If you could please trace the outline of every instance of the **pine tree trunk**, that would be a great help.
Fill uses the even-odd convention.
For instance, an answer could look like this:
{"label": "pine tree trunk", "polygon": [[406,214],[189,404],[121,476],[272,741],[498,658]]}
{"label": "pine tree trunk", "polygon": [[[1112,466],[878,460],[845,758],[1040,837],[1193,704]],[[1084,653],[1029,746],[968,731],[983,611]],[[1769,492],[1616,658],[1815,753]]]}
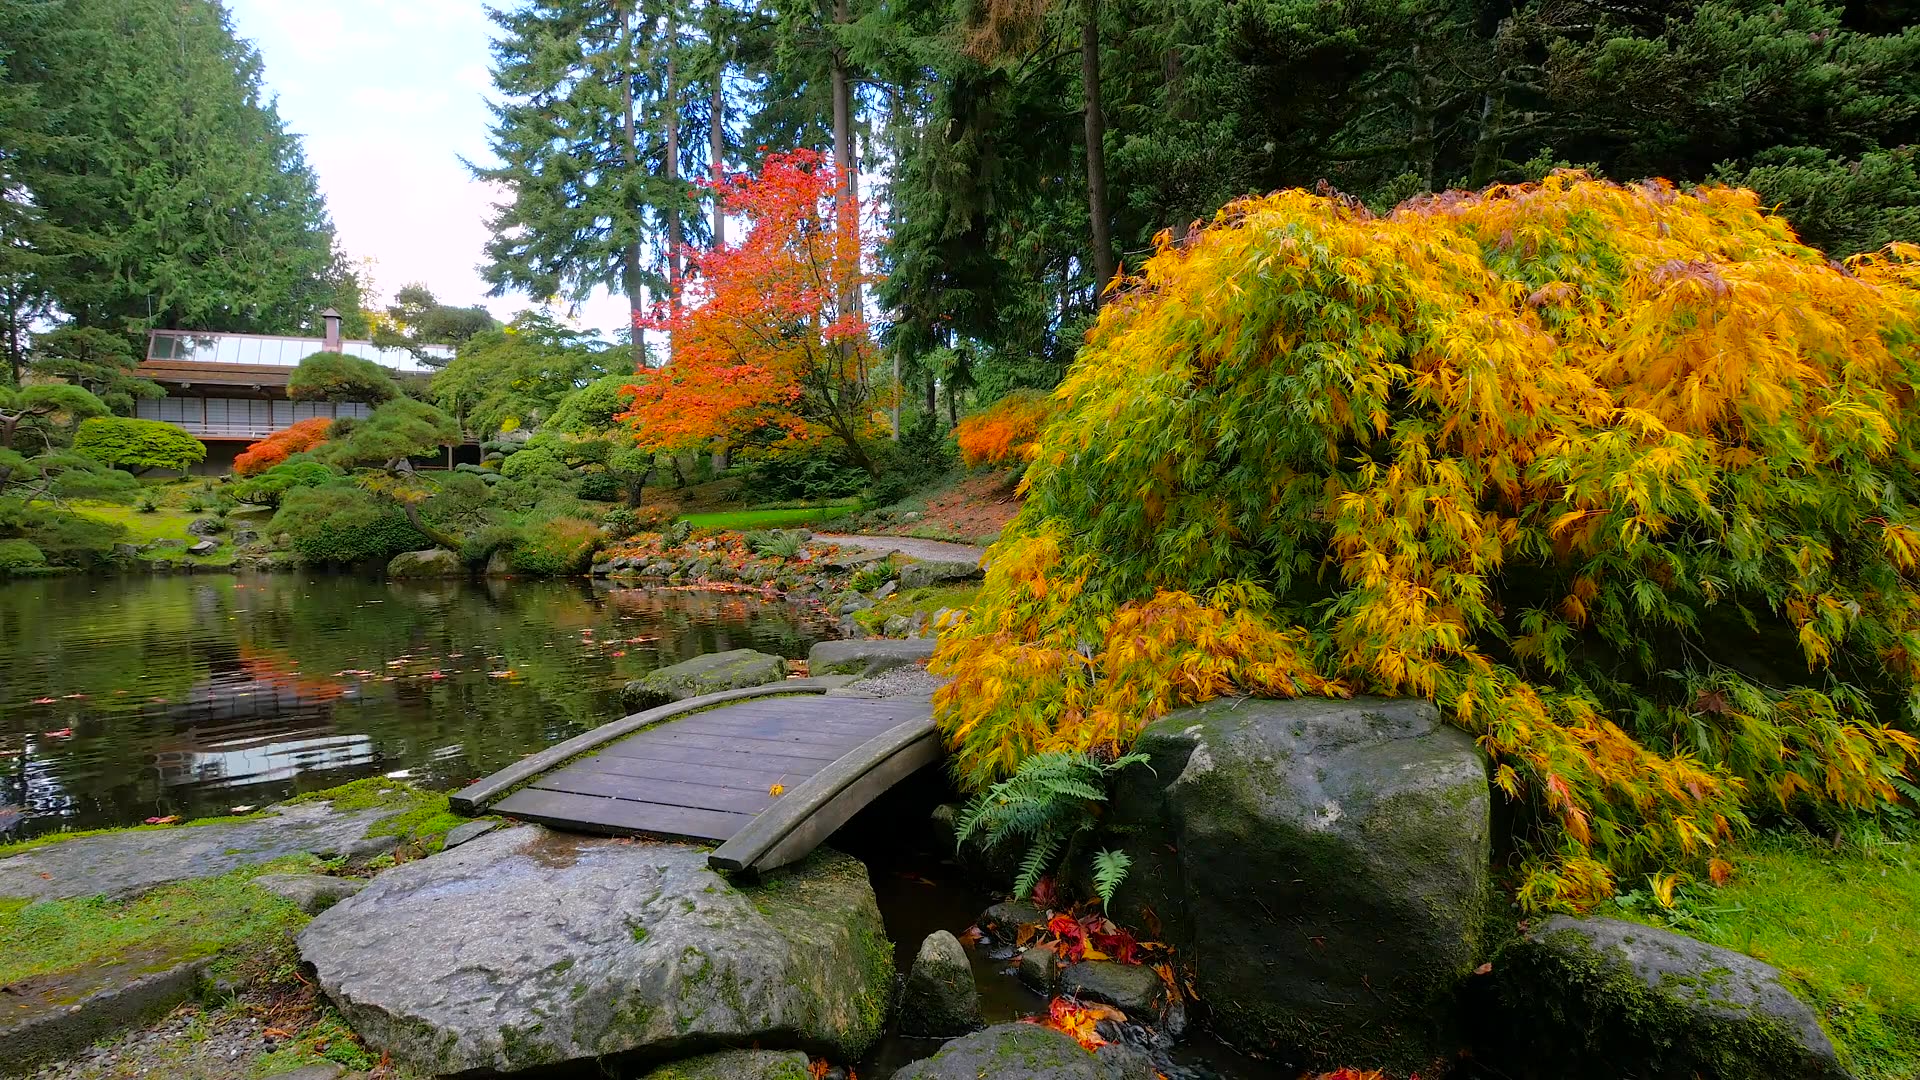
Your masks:
{"label": "pine tree trunk", "polygon": [[[727,61],[724,55],[717,59],[712,88],[709,140],[710,175],[714,185],[712,230],[713,248],[717,250],[725,246],[725,215],[723,202],[718,189],[725,176],[726,131],[725,126],[726,109],[724,79]],[[718,37],[720,22],[715,18],[713,34]],[[711,0],[710,6],[716,8],[720,0]]]}
{"label": "pine tree trunk", "polygon": [[[629,7],[621,12],[623,41],[620,74],[624,116],[624,160],[627,172],[626,180],[630,185],[638,180],[638,144],[631,72],[630,67],[633,50],[632,11]],[[623,286],[629,301],[633,359],[636,371],[647,366],[644,337],[638,325],[645,312],[644,286],[642,272],[642,251],[636,223],[636,234],[624,253]],[[640,217],[635,207],[635,218]]]}
{"label": "pine tree trunk", "polygon": [[1082,55],[1088,203],[1091,226],[1091,254],[1095,280],[1094,305],[1097,311],[1103,291],[1116,273],[1108,208],[1104,158],[1104,118],[1100,95],[1099,0],[1086,0],[1082,29]]}
{"label": "pine tree trunk", "polygon": [[[677,3],[670,0],[667,11],[665,40],[666,58],[664,113],[665,156],[663,170],[669,191],[675,190],[680,176],[679,112],[677,77]],[[682,267],[682,218],[677,203],[670,203],[666,215],[668,258],[669,304],[677,307]]]}
{"label": "pine tree trunk", "polygon": [[[833,45],[831,74],[832,90],[834,157],[840,187],[837,211],[843,235],[858,235],[858,207],[857,168],[853,143],[851,85],[845,48],[836,40]],[[839,286],[838,305],[842,317],[859,311],[861,302],[860,288],[857,280],[843,280]],[[834,0],[834,21],[836,28],[850,22],[848,0]],[[843,359],[851,363],[853,350],[850,342],[843,346]],[[864,387],[865,372],[855,372],[852,377]]]}

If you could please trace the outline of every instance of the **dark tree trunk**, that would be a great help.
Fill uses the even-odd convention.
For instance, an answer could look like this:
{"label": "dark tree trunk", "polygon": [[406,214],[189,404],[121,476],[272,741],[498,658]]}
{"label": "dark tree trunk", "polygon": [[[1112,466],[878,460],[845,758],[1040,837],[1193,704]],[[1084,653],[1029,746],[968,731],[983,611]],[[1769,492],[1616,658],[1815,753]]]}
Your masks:
{"label": "dark tree trunk", "polygon": [[[663,171],[669,190],[675,189],[680,176],[679,110],[676,62],[677,26],[677,3],[670,0],[667,14],[665,43],[667,56],[664,119],[665,157]],[[677,306],[682,267],[682,246],[683,242],[681,213],[676,202],[669,205],[666,216],[668,259],[669,304]]]}
{"label": "dark tree trunk", "polygon": [[[634,226],[636,234],[624,253],[623,286],[629,300],[633,361],[636,371],[647,366],[644,337],[638,325],[645,312],[645,293],[642,272],[642,253],[638,230],[638,216],[636,212]],[[638,180],[638,145],[632,79],[629,67],[633,51],[632,10],[626,9],[621,12],[623,37],[621,85],[625,127],[623,153],[627,173],[626,182],[631,184]]]}
{"label": "dark tree trunk", "polygon": [[1099,307],[1102,293],[1117,271],[1112,243],[1104,162],[1104,136],[1105,126],[1100,94],[1099,0],[1086,0],[1082,29],[1082,62],[1088,203],[1091,226],[1091,255],[1095,280],[1095,309]]}
{"label": "dark tree trunk", "polygon": [[716,250],[725,246],[725,215],[723,201],[718,192],[718,186],[725,178],[725,119],[726,111],[724,85],[725,60],[723,56],[717,63],[712,91],[709,143],[710,169],[711,179],[716,189],[714,196],[712,230],[713,246]]}

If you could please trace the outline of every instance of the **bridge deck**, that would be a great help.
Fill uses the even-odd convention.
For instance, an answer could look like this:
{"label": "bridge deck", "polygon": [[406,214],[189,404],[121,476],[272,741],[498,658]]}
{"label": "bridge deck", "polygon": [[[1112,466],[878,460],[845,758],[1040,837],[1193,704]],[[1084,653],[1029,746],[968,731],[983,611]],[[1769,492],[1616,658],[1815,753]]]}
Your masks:
{"label": "bridge deck", "polygon": [[723,844],[710,860],[718,869],[765,870],[803,856],[885,789],[940,756],[928,698],[874,699],[824,694],[825,684],[779,685],[684,702],[629,717],[476,784],[453,798],[455,807],[472,813],[487,810],[565,830]]}

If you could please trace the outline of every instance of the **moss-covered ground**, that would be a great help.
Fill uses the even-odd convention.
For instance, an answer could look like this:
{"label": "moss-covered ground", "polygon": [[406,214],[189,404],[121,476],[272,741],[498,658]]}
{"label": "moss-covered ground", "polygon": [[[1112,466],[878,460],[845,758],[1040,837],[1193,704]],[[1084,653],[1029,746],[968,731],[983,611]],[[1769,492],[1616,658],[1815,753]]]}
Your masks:
{"label": "moss-covered ground", "polygon": [[[446,796],[383,778],[373,778],[299,796],[295,802],[328,801],[339,811],[387,810],[369,832],[395,838],[395,851],[359,868],[306,856],[281,858],[214,877],[165,885],[124,901],[97,897],[39,902],[0,897],[0,988],[28,980],[56,979],[132,959],[157,970],[184,961],[211,957],[214,981],[238,990],[234,999],[188,1006],[193,1017],[165,1047],[143,1049],[124,1075],[159,1075],[173,1055],[183,1062],[193,1058],[192,1041],[212,1037],[249,1018],[284,1033],[246,1069],[251,1076],[271,1076],[325,1060],[362,1071],[378,1064],[299,974],[292,938],[310,919],[293,905],[253,885],[251,879],[268,872],[362,874],[439,849],[447,831],[466,820],[449,813]],[[54,835],[0,848],[0,858],[32,848],[113,830]],[[206,821],[140,829],[185,829],[211,823]],[[103,1077],[123,1074],[106,1068]]]}
{"label": "moss-covered ground", "polygon": [[1677,893],[1673,909],[1663,911],[1645,888],[1625,893],[1602,913],[1665,926],[1709,942],[1746,953],[1781,969],[1799,995],[1812,1006],[1851,1069],[1864,1080],[1909,1080],[1920,1073],[1920,844],[1877,837],[1833,843],[1798,834],[1767,833],[1753,839],[1731,855],[1736,874],[1724,887],[1686,886]]}
{"label": "moss-covered ground", "polygon": [[737,530],[784,528],[828,522],[854,513],[859,508],[855,503],[822,506],[732,510],[680,515],[679,519],[688,523],[697,529]]}
{"label": "moss-covered ground", "polygon": [[900,615],[912,620],[916,613],[926,615],[929,629],[933,615],[942,609],[963,610],[971,604],[979,592],[980,582],[953,585],[933,586],[900,591],[876,603],[873,607],[856,612],[853,617],[869,634],[880,635],[885,624],[893,616]]}
{"label": "moss-covered ground", "polygon": [[[212,515],[206,511],[196,511],[164,504],[152,511],[144,512],[135,506],[100,502],[75,502],[71,508],[84,516],[127,528],[126,542],[140,546],[159,540],[181,540],[189,547],[201,538],[189,533],[186,526],[194,520]],[[208,555],[189,555],[183,550],[163,550],[142,558],[164,558],[191,564],[227,565],[233,561],[234,549],[230,538],[231,530],[244,526],[262,532],[272,511],[260,509],[244,509],[231,512],[226,518],[227,531],[212,537],[221,545]]]}

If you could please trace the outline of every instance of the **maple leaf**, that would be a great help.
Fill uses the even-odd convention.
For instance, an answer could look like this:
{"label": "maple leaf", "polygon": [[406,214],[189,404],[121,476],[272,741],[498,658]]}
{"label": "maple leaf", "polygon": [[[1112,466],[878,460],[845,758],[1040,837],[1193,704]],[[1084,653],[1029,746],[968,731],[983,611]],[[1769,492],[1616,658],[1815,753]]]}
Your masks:
{"label": "maple leaf", "polygon": [[783,784],[779,783],[773,783],[768,790],[770,796],[777,797],[782,796],[786,790]]}

